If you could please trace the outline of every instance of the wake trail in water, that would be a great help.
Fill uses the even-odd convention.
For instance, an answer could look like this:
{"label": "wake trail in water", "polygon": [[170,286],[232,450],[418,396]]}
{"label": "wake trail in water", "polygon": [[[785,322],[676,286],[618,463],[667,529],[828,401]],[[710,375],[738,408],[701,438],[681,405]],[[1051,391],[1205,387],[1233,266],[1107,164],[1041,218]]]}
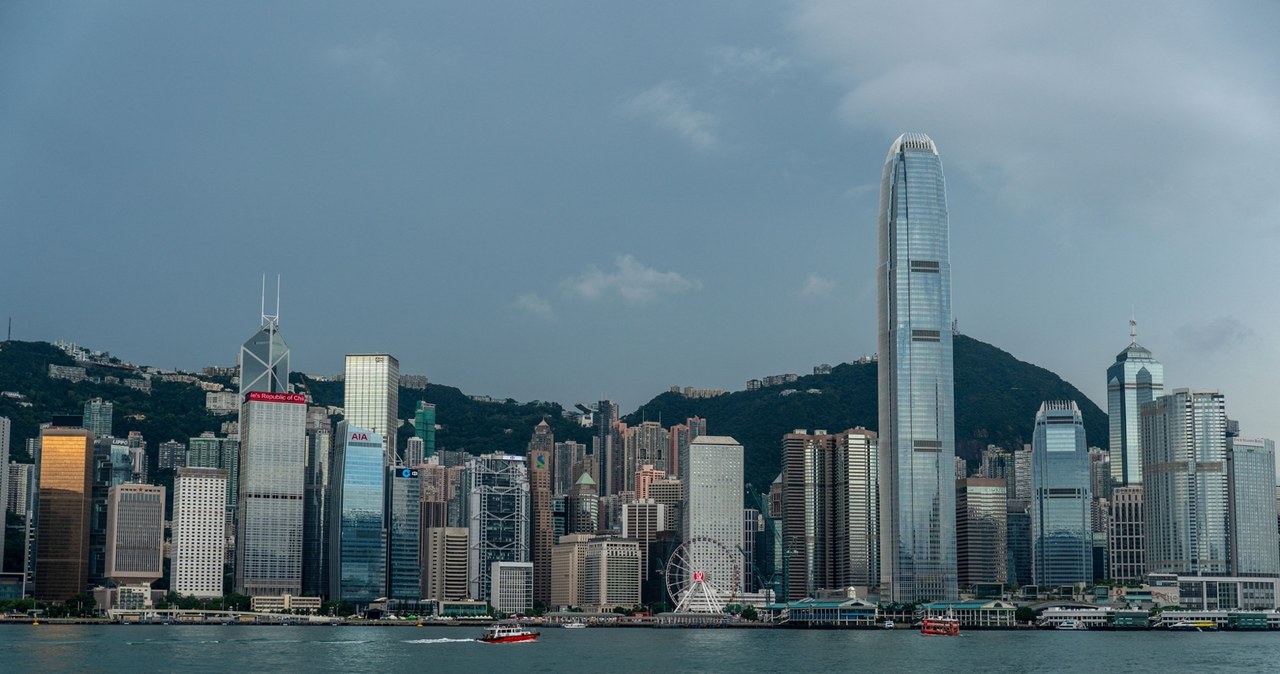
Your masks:
{"label": "wake trail in water", "polygon": [[404,643],[419,644],[429,644],[452,643],[480,643],[474,639],[463,639],[441,638],[435,639],[426,639],[408,640]]}

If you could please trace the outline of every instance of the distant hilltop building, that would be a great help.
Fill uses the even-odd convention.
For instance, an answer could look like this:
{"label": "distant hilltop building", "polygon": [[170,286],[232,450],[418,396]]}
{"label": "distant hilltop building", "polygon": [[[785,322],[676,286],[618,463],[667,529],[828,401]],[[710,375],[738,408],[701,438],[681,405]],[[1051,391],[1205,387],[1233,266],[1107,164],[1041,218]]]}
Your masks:
{"label": "distant hilltop building", "polygon": [[827,375],[831,374],[832,370],[832,366],[829,364],[822,364],[818,365],[815,365],[813,369],[813,375]]}
{"label": "distant hilltop building", "polygon": [[726,390],[715,388],[698,388],[686,386],[682,388],[678,385],[669,387],[670,392],[678,394],[691,399],[704,399],[716,397],[724,394]]}
{"label": "distant hilltop building", "polygon": [[403,388],[418,390],[425,390],[429,383],[428,377],[421,375],[402,375],[400,378],[400,386]]}
{"label": "distant hilltop building", "polygon": [[781,385],[796,382],[799,378],[799,374],[789,373],[788,374],[772,375],[757,379],[750,379],[747,383],[747,391],[758,390],[761,388]]}

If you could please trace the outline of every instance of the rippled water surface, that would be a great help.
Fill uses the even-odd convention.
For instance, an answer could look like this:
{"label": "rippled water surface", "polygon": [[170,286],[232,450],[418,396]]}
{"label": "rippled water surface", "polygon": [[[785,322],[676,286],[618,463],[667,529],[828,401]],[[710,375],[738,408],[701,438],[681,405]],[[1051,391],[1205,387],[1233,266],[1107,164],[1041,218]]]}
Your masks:
{"label": "rippled water surface", "polygon": [[0,625],[0,672],[304,672],[493,672],[783,672],[812,671],[879,672],[1167,672],[1280,672],[1280,633],[1038,632],[968,632],[959,638],[924,637],[912,632],[763,630],[545,629],[536,643],[493,645],[473,641],[482,631],[472,627],[126,626]]}

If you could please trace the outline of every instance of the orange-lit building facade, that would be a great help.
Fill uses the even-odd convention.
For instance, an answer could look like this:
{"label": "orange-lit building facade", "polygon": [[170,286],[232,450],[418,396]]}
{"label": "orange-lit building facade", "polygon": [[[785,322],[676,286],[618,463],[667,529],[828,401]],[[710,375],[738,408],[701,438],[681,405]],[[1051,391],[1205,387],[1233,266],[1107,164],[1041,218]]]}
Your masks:
{"label": "orange-lit building facade", "polygon": [[88,577],[91,471],[94,437],[91,432],[78,428],[48,427],[41,432],[38,527],[35,591],[35,599],[61,601],[86,590]]}

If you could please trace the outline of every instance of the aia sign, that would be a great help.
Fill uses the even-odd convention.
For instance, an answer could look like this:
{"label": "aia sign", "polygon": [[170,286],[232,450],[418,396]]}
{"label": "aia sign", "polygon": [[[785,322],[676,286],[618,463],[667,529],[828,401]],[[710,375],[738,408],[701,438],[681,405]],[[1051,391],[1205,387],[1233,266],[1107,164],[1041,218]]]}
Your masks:
{"label": "aia sign", "polygon": [[360,432],[352,433],[351,440],[357,440],[368,441],[369,439],[367,433]]}

